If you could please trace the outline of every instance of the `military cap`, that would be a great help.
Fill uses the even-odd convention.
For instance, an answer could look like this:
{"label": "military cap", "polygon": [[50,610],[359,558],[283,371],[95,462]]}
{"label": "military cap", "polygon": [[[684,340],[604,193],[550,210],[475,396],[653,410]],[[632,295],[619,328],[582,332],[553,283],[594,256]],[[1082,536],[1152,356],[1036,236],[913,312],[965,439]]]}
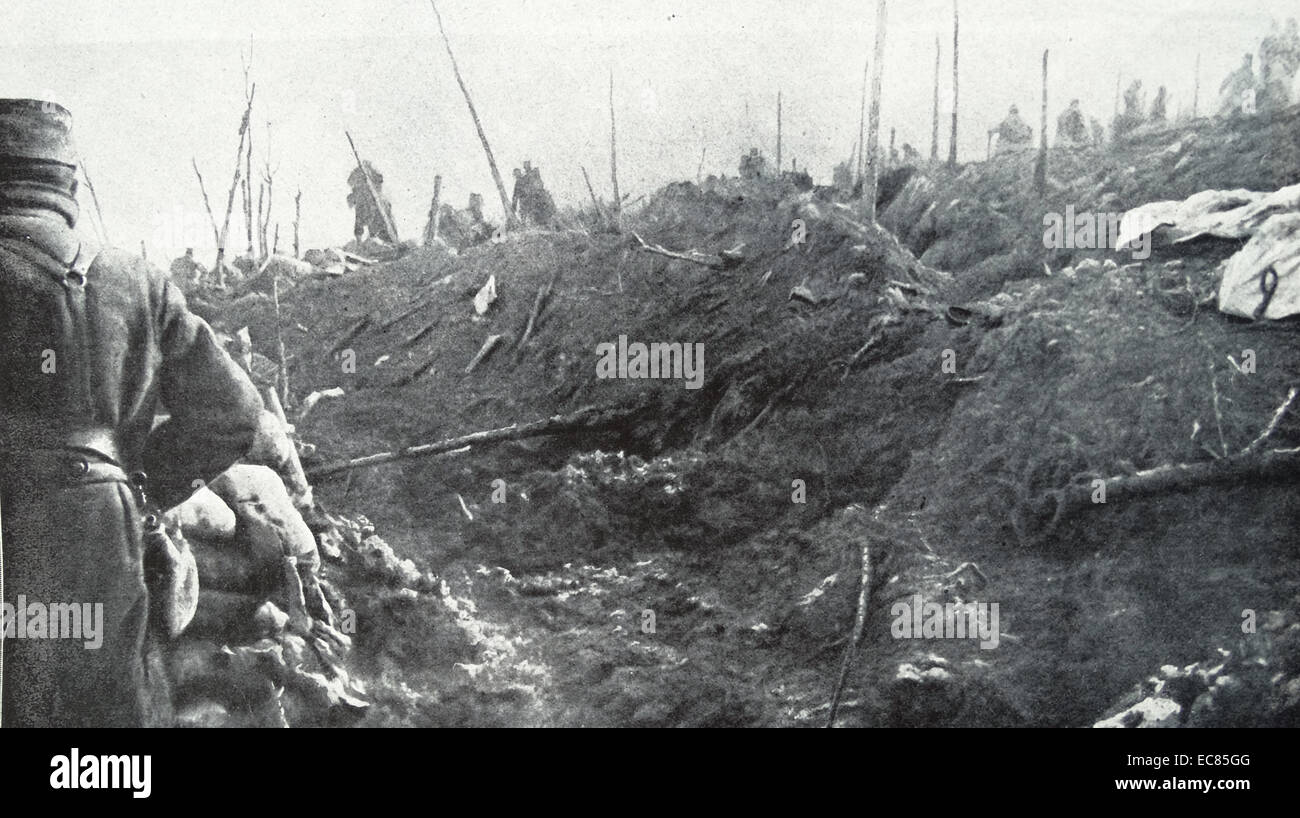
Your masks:
{"label": "military cap", "polygon": [[70,112],[56,103],[30,99],[0,99],[0,157],[61,162],[68,165],[77,165],[71,138],[72,118]]}

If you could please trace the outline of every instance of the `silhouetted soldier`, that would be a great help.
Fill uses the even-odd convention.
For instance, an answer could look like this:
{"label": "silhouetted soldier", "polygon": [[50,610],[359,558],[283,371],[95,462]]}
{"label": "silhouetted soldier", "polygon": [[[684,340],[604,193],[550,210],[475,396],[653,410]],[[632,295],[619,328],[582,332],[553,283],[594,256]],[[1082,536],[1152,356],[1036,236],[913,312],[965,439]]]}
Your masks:
{"label": "silhouetted soldier", "polygon": [[195,260],[193,248],[187,248],[183,256],[179,257],[172,261],[169,270],[172,281],[186,291],[201,284],[204,277],[207,273],[206,268]]}
{"label": "silhouetted soldier", "polygon": [[370,237],[377,238],[394,245],[396,240],[389,232],[385,218],[392,219],[392,205],[382,193],[383,176],[367,159],[363,164],[379,197],[377,204],[366,181],[366,175],[360,167],[354,168],[348,178],[348,184],[351,190],[347,197],[347,203],[355,210],[354,229],[354,236],[358,245],[363,242],[368,231]]}
{"label": "silhouetted soldier", "polygon": [[1158,88],[1157,94],[1151,108],[1149,121],[1162,124],[1166,121],[1167,115],[1167,88],[1163,85]]}
{"label": "silhouetted soldier", "polygon": [[[13,726],[111,727],[168,724],[170,719],[166,685],[148,627],[150,597],[143,566],[143,484],[151,507],[166,509],[189,497],[197,480],[211,480],[246,453],[253,442],[262,405],[254,386],[225,352],[206,323],[188,311],[184,296],[163,272],[142,259],[114,249],[97,249],[77,232],[78,211],[70,113],[56,104],[31,100],[0,100],[0,302],[6,306],[0,325],[0,511],[4,604],[102,603],[101,647],[89,650],[82,639],[7,638],[3,642],[3,725]],[[155,426],[160,400],[170,417]]]}
{"label": "silhouetted soldier", "polygon": [[1124,111],[1115,120],[1113,127],[1115,138],[1120,138],[1139,127],[1145,122],[1144,99],[1141,80],[1135,79],[1124,92]]}
{"label": "silhouetted soldier", "polygon": [[1032,128],[1020,117],[1017,106],[1011,105],[1007,116],[995,129],[990,129],[989,134],[998,136],[997,144],[994,150],[994,155],[1024,150],[1032,146]]}
{"label": "silhouetted soldier", "polygon": [[1057,142],[1062,145],[1069,146],[1080,146],[1088,144],[1090,140],[1088,128],[1078,99],[1073,99],[1066,110],[1059,115],[1058,122]]}
{"label": "silhouetted soldier", "polygon": [[1219,117],[1233,117],[1254,112],[1255,101],[1253,98],[1258,89],[1258,85],[1253,68],[1253,55],[1248,53],[1243,56],[1242,66],[1227,76],[1220,87],[1220,98]]}
{"label": "silhouetted soldier", "polygon": [[1292,84],[1300,68],[1300,26],[1295,18],[1288,18],[1285,32],[1273,32],[1262,41],[1260,48],[1261,70],[1260,80],[1262,87],[1259,93],[1258,107],[1262,110],[1277,111],[1289,106],[1292,101]]}
{"label": "silhouetted soldier", "polygon": [[766,172],[766,160],[760,153],[758,147],[753,147],[748,154],[742,155],[739,167],[739,174],[742,179],[752,180],[762,178]]}

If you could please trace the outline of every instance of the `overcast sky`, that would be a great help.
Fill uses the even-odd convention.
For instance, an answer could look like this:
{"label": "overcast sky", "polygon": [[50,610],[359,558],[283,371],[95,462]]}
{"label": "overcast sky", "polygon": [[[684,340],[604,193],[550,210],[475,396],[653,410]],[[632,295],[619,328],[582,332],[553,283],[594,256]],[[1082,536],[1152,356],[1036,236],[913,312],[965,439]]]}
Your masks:
{"label": "overcast sky", "polygon": [[[403,237],[421,235],[436,174],[444,175],[444,198],[462,207],[471,191],[483,192],[491,219],[501,215],[493,183],[426,0],[5,0],[0,10],[0,96],[52,98],[73,110],[79,147],[98,191],[112,242],[133,248],[143,239],[156,259],[213,243],[190,160],[197,159],[219,220],[231,177],[244,90],[241,56],[252,42],[252,78],[258,85],[254,141],[259,160],[269,142],[282,247],[289,247],[295,190],[302,188],[304,247],[342,244],[352,234],[345,181],[353,162],[343,131],[350,130],[364,156],[381,168]],[[784,155],[826,182],[835,163],[848,157],[857,135],[863,65],[874,40],[875,4],[869,0],[440,0],[439,9],[508,187],[511,169],[532,158],[561,204],[586,201],[580,163],[603,196],[609,189],[608,75],[614,71],[621,188],[636,197],[673,180],[694,179],[704,150],[704,173],[735,173],[739,155],[752,144],[775,153],[775,94],[784,95]],[[1058,4],[1035,0],[964,0],[961,9],[961,158],[983,158],[986,132],[1014,102],[1037,128],[1042,50],[1051,49],[1051,120],[1075,96],[1089,114],[1110,121],[1117,76],[1171,89],[1170,115],[1192,103],[1196,58],[1201,55],[1201,111],[1211,108],[1220,82],[1278,21],[1300,12],[1294,0],[1171,0],[1138,4],[1129,0]],[[952,1],[897,0],[890,4],[882,108],[883,127],[928,156],[936,36],[942,41],[941,110],[951,111]],[[948,152],[945,122],[940,154]]]}

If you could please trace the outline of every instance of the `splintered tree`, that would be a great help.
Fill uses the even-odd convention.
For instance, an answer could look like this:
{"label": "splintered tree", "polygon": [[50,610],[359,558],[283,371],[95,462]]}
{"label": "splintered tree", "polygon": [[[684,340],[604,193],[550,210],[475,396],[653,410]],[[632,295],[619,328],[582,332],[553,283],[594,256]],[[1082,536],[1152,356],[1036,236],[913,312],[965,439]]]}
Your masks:
{"label": "splintered tree", "polygon": [[1040,148],[1035,169],[1035,184],[1037,192],[1041,195],[1045,193],[1046,187],[1048,152],[1048,65],[1049,51],[1045,50],[1043,54],[1042,69],[1042,96],[1041,119]]}
{"label": "splintered tree", "polygon": [[617,143],[614,98],[614,87],[613,72],[611,68],[609,83],[609,100],[611,129],[610,146],[611,158],[610,162],[613,193],[614,200],[612,210],[615,220],[620,218],[622,201],[619,188],[617,166]]}
{"label": "splintered tree", "polygon": [[939,139],[939,92],[941,47],[939,37],[936,35],[936,50],[933,95],[932,122],[932,139],[930,157],[933,163],[938,163]]}
{"label": "splintered tree", "polygon": [[1199,91],[1200,85],[1200,70],[1201,56],[1199,52],[1196,59],[1195,71],[1193,103],[1192,108],[1192,119],[1198,118]]}
{"label": "splintered tree", "polygon": [[860,108],[860,118],[858,139],[855,149],[856,154],[855,179],[856,184],[863,184],[865,163],[866,113],[867,97],[869,78],[870,60],[865,60]]}
{"label": "splintered tree", "polygon": [[[246,235],[246,255],[251,260],[255,258],[256,233],[254,227],[251,186],[253,177],[252,173],[253,133],[249,129],[244,156],[244,168],[241,185],[243,210]],[[251,110],[251,93],[250,76],[253,56],[252,52],[253,46],[251,36],[247,60],[241,55],[244,78],[245,99]]]}
{"label": "splintered tree", "polygon": [[779,176],[783,167],[782,160],[782,93],[778,89],[777,102],[777,129],[776,152],[776,167]]}
{"label": "splintered tree", "polygon": [[442,175],[435,175],[434,184],[434,189],[424,236],[424,246],[432,246],[436,244],[439,236],[440,220],[440,207]]}
{"label": "splintered tree", "polygon": [[950,169],[955,170],[957,166],[958,118],[959,92],[958,74],[959,54],[959,19],[957,2],[954,0],[953,70],[953,89],[951,129],[948,164]]}
{"label": "splintered tree", "polygon": [[498,191],[508,228],[518,225],[518,220],[511,206],[511,201],[501,177],[487,138],[466,85],[460,72],[443,25],[442,19],[434,0],[429,1],[435,15],[441,36],[452,67],[455,78],[463,95],[485,152],[493,179]]}
{"label": "splintered tree", "polygon": [[244,160],[245,145],[249,134],[249,127],[256,88],[255,82],[251,87],[246,99],[246,107],[243,114],[239,130],[239,144],[236,156],[234,175],[230,189],[224,218],[218,241],[215,269],[217,287],[224,287],[225,268],[225,248],[229,235],[229,228],[236,190],[239,188]]}
{"label": "splintered tree", "polygon": [[880,110],[883,75],[883,57],[885,41],[887,12],[886,0],[877,0],[876,35],[874,53],[874,66],[872,72],[872,97],[869,118],[869,130],[867,143],[869,168],[867,173],[864,194],[867,222],[874,225],[876,216],[876,197],[879,172],[879,144]]}

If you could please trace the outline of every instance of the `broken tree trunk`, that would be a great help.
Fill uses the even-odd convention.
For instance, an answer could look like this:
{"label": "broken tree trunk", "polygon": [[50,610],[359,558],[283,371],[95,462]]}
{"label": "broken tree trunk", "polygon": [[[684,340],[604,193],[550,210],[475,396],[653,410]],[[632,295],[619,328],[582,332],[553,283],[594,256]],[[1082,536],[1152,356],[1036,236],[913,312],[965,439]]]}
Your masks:
{"label": "broken tree trunk", "polygon": [[225,246],[229,236],[229,227],[236,189],[238,188],[242,174],[245,141],[249,134],[249,125],[256,87],[254,82],[247,97],[246,108],[242,118],[239,133],[240,138],[233,180],[229,190],[227,206],[218,242],[215,269],[217,287],[224,287],[225,269]]}
{"label": "broken tree trunk", "polygon": [[554,416],[533,422],[477,432],[428,444],[418,445],[395,451],[380,453],[316,467],[306,472],[309,480],[320,480],[360,468],[445,453],[470,446],[491,444],[540,436],[606,428],[625,423],[640,410],[586,408],[570,414]]}
{"label": "broken tree trunk", "polygon": [[501,334],[493,334],[487,338],[480,349],[466,367],[464,371],[465,375],[472,374],[479,365],[490,356],[501,342],[504,336]]}
{"label": "broken tree trunk", "polygon": [[855,174],[855,184],[861,185],[864,181],[866,125],[866,110],[870,71],[870,59],[864,61],[864,69],[860,108],[860,118],[858,140],[855,147],[856,155],[856,163],[853,167]]}
{"label": "broken tree trunk", "polygon": [[384,221],[385,226],[395,245],[399,244],[400,240],[391,216],[383,205],[378,191],[368,170],[362,161],[350,134],[345,131],[348,140],[362,174],[375,205]]}
{"label": "broken tree trunk", "polygon": [[525,329],[516,348],[516,360],[521,355],[524,348],[530,339],[535,328],[537,320],[549,297],[559,273],[558,267],[545,286],[539,289],[528,318]]}
{"label": "broken tree trunk", "polygon": [[617,165],[617,151],[616,128],[613,86],[613,72],[611,68],[610,75],[609,92],[610,110],[611,132],[611,177],[614,197],[612,212],[616,225],[621,215],[622,202],[618,180]]}
{"label": "broken tree trunk", "polygon": [[1094,505],[1094,499],[1104,490],[1105,504],[1097,500],[1096,505],[1114,505],[1116,500],[1126,500],[1172,492],[1191,490],[1216,485],[1237,485],[1249,482],[1292,480],[1300,479],[1300,447],[1262,451],[1250,451],[1215,460],[1192,463],[1168,464],[1130,474],[1113,476],[1102,480],[1100,484],[1076,483],[1043,495],[1027,511],[1032,514],[1039,511],[1053,515],[1045,529],[1031,534],[1022,521],[1015,526],[1025,544],[1041,542],[1052,532],[1061,520]]}
{"label": "broken tree trunk", "polygon": [[[290,406],[289,386],[288,382],[286,349],[283,337],[281,308],[279,294],[279,273],[278,268],[272,269],[272,294],[277,346],[277,383],[282,407]],[[268,255],[265,266],[270,266],[271,256]]]}
{"label": "broken tree trunk", "polygon": [[[1136,472],[1083,482],[1073,482],[1062,488],[1047,492],[1014,509],[1012,523],[1023,544],[1036,545],[1051,535],[1061,520],[1094,505],[1113,504],[1116,499],[1126,500],[1166,493],[1191,490],[1217,485],[1235,485],[1266,481],[1300,481],[1300,447],[1283,449],[1261,450],[1293,406],[1300,389],[1292,387],[1259,436],[1237,453],[1221,457],[1205,462],[1167,464]],[[1045,526],[1032,531],[1032,518],[1048,514],[1052,515]]]}
{"label": "broken tree trunk", "polygon": [[1040,196],[1046,193],[1048,150],[1048,66],[1049,50],[1044,50],[1042,62],[1042,97],[1040,147],[1035,169],[1035,187]]}
{"label": "broken tree trunk", "polygon": [[220,236],[210,204],[203,178],[198,168],[196,160],[192,156],[192,163],[200,188],[205,208],[209,218],[213,233],[214,240],[214,244],[220,242]]}
{"label": "broken tree trunk", "polygon": [[883,74],[883,58],[886,32],[887,10],[886,0],[877,0],[876,34],[872,75],[872,97],[869,118],[869,128],[867,145],[869,166],[864,191],[865,215],[867,223],[874,224],[876,219],[876,197],[880,160],[879,138],[880,118],[880,109]]}
{"label": "broken tree trunk", "polygon": [[1198,117],[1199,91],[1200,85],[1200,68],[1201,56],[1199,52],[1196,59],[1193,102],[1192,111],[1192,118],[1195,119]]}
{"label": "broken tree trunk", "polygon": [[637,241],[641,249],[651,253],[678,260],[686,261],[717,269],[724,269],[732,267],[739,263],[740,259],[732,257],[708,255],[694,251],[687,253],[681,253],[669,250],[659,245],[651,245],[645,242],[639,234],[633,232],[633,236]]}
{"label": "broken tree trunk", "polygon": [[435,245],[439,237],[440,218],[440,200],[442,181],[441,175],[435,175],[434,186],[434,191],[424,238],[425,247]]}
{"label": "broken tree trunk", "polygon": [[776,166],[778,178],[782,170],[782,92],[778,89],[777,102],[777,129],[776,152]]}
{"label": "broken tree trunk", "polygon": [[594,205],[597,217],[602,223],[608,222],[600,202],[595,193],[587,172],[584,166],[580,166],[587,188]]}
{"label": "broken tree trunk", "polygon": [[939,37],[936,35],[936,50],[934,80],[932,118],[932,125],[931,162],[937,164],[939,147],[939,86],[941,49]]}
{"label": "broken tree trunk", "polygon": [[958,120],[959,90],[958,74],[959,56],[959,17],[957,0],[954,0],[953,70],[953,90],[951,128],[948,164],[950,170],[955,170],[957,166]]}
{"label": "broken tree trunk", "polygon": [[453,68],[454,75],[465,99],[479,138],[485,152],[493,179],[498,191],[505,215],[507,227],[516,227],[519,220],[511,207],[510,198],[506,191],[487,138],[465,83],[461,75],[442,21],[434,0],[430,0],[446,50]]}

